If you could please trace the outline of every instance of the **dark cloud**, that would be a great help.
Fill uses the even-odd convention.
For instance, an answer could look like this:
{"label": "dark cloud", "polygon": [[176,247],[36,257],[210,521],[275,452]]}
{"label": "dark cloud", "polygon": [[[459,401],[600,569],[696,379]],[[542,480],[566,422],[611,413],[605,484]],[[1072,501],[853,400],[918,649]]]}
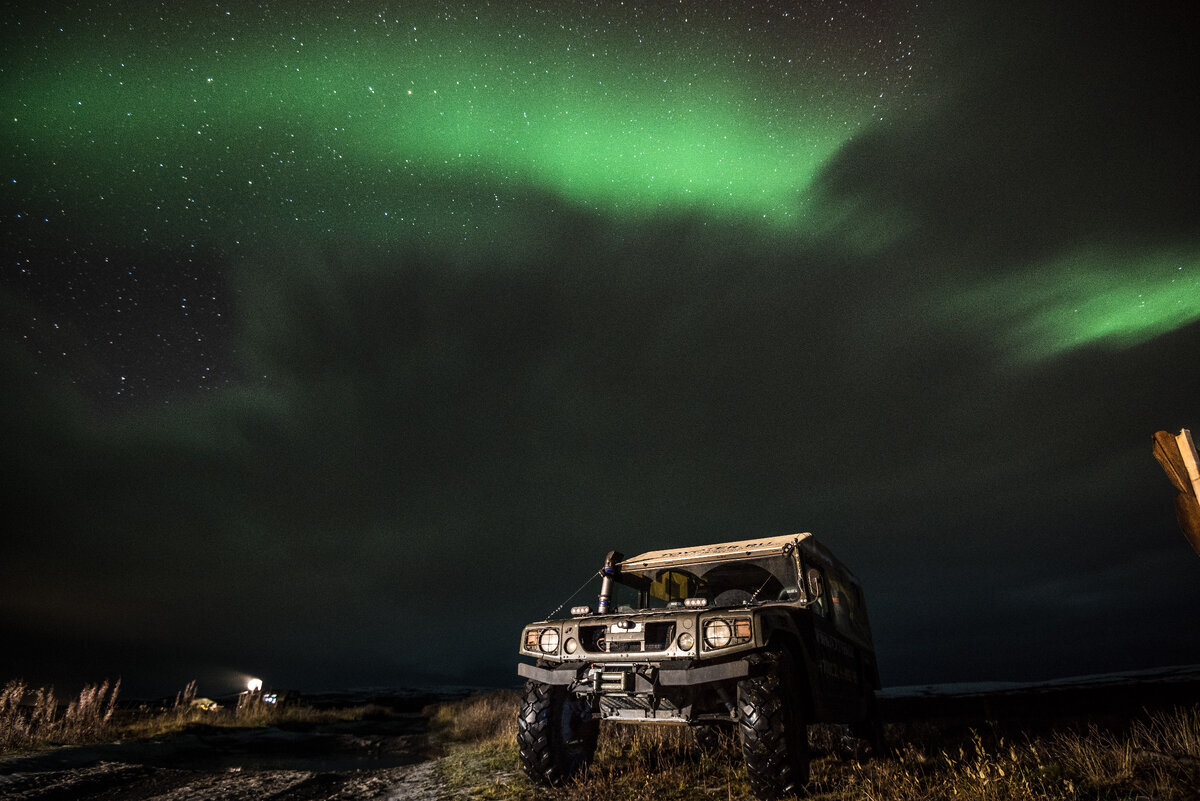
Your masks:
{"label": "dark cloud", "polygon": [[[1062,654],[1061,637],[1085,610],[1108,616],[1148,607],[1147,569],[1188,555],[1172,524],[1169,490],[1148,452],[1151,431],[1184,423],[1198,386],[1181,384],[1169,367],[1196,342],[1194,327],[1125,353],[1091,350],[1017,374],[998,372],[978,334],[949,340],[916,325],[904,340],[865,313],[887,303],[867,285],[850,284],[813,252],[763,253],[727,244],[698,225],[677,223],[672,238],[634,230],[624,239],[594,236],[541,260],[456,264],[420,256],[313,256],[297,266],[253,264],[240,269],[245,385],[196,402],[102,424],[36,381],[23,388],[58,400],[14,409],[15,475],[23,476],[29,527],[41,535],[16,545],[6,566],[4,605],[20,614],[19,629],[132,643],[159,642],[177,665],[234,669],[250,662],[302,682],[336,681],[347,664],[373,682],[444,665],[455,676],[506,677],[512,634],[524,619],[545,615],[592,572],[603,553],[810,528],[824,536],[865,577],[888,681],[1016,676],[1142,663],[1090,647]],[[1178,604],[1160,619],[1183,627],[1195,592],[1178,566],[1162,573]],[[1014,656],[1006,631],[1026,639],[1025,657]],[[932,646],[944,639],[965,644],[948,652]]]}
{"label": "dark cloud", "polygon": [[1160,246],[1165,241],[1196,245],[1195,210],[1200,204],[1200,157],[1196,150],[1195,24],[1185,4],[1060,4],[1020,3],[986,7],[942,9],[944,16],[931,15],[932,33],[958,45],[941,50],[936,79],[911,113],[852,141],[820,179],[833,208],[848,206],[865,217],[856,224],[896,228],[895,217],[912,227],[899,245],[901,254],[935,260],[958,272],[990,274],[1016,260],[1036,260],[1088,241]]}
{"label": "dark cloud", "polygon": [[[1196,425],[1200,323],[1186,315],[1132,340],[1057,332],[1035,349],[1021,326],[1060,308],[1027,289],[1032,274],[1058,281],[1081,246],[1101,249],[1105,276],[1125,269],[1113,253],[1183,253],[1179,267],[1195,271],[1198,240],[1193,83],[1182,65],[1194,36],[1168,4],[1127,12],[1034,7],[948,17],[939,37],[957,36],[921,109],[853,140],[820,179],[822,225],[795,237],[686,217],[618,222],[549,197],[526,197],[515,240],[483,255],[439,245],[385,253],[349,242],[335,251],[290,240],[227,267],[240,302],[228,352],[242,378],[220,391],[119,417],[96,415],[77,388],[10,347],[5,352],[3,473],[18,531],[0,565],[5,650],[0,672],[92,679],[102,672],[143,672],[147,686],[254,670],[303,686],[441,678],[509,681],[519,625],[549,612],[596,569],[603,554],[802,530],[818,532],[865,581],[886,683],[1039,677],[1200,660],[1192,612],[1200,603],[1199,565],[1173,523],[1172,490],[1150,455],[1152,432]],[[1078,300],[1095,289],[1085,271]]]}

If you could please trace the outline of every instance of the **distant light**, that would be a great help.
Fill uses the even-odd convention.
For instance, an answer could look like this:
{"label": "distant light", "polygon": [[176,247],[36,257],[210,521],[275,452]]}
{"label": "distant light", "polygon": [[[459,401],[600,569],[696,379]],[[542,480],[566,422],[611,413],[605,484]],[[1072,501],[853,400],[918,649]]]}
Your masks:
{"label": "distant light", "polygon": [[252,693],[256,693],[262,690],[263,682],[260,678],[251,678],[247,683],[247,690]]}

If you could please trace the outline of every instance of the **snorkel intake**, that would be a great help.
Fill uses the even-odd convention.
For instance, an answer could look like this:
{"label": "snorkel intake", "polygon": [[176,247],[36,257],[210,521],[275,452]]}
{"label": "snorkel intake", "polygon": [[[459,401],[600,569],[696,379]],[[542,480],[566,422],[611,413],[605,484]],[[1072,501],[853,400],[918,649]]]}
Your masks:
{"label": "snorkel intake", "polygon": [[604,567],[600,572],[602,579],[598,601],[597,614],[607,614],[610,610],[610,601],[612,590],[612,582],[614,577],[619,571],[619,562],[624,559],[623,553],[613,550],[606,555]]}

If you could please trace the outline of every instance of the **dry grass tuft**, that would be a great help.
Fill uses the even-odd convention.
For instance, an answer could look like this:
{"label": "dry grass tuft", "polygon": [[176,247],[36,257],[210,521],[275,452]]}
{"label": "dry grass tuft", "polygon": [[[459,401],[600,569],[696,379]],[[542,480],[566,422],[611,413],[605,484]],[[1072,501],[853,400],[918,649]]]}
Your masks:
{"label": "dry grass tuft", "polygon": [[9,681],[0,692],[0,753],[31,750],[55,746],[157,738],[177,733],[195,725],[239,728],[294,724],[314,724],[361,719],[387,713],[381,706],[369,705],[340,709],[315,709],[302,705],[277,706],[263,703],[261,697],[241,696],[235,709],[206,709],[197,703],[197,682],[191,682],[176,695],[173,702],[161,707],[142,706],[135,709],[117,709],[120,682],[86,686],[77,697],[64,705],[57,700],[51,688],[32,689],[21,681]]}
{"label": "dry grass tuft", "polygon": [[594,767],[587,776],[543,796],[554,801],[609,801],[614,798],[645,798],[657,801],[683,801],[699,798],[747,799],[752,798],[733,736],[723,736],[718,749],[710,753],[697,748],[689,727],[676,724],[624,725],[605,722],[601,726]]}
{"label": "dry grass tuft", "polygon": [[515,740],[517,732],[517,716],[515,712],[519,705],[519,695],[513,691],[499,691],[466,699],[452,704],[448,703],[436,705],[431,711],[430,724],[431,730],[439,739],[448,742],[490,743],[494,741]]}
{"label": "dry grass tuft", "polygon": [[111,685],[108,681],[84,687],[77,698],[70,700],[64,709],[56,697],[52,688],[31,688],[21,680],[8,681],[0,695],[0,752],[41,747],[54,744],[95,742],[104,739],[112,721],[120,688],[120,680]]}
{"label": "dry grass tuft", "polygon": [[[889,731],[893,753],[885,759],[859,760],[845,747],[845,729],[833,726],[814,726],[810,737],[816,749],[808,793],[816,801],[1098,801],[1141,798],[1156,801],[1183,801],[1200,798],[1200,706],[1151,715],[1120,734],[1093,729],[1007,739],[995,732],[954,735],[924,725],[912,742],[897,742],[896,731]],[[560,789],[534,787],[520,772],[515,741],[515,722],[519,707],[519,696],[508,691],[438,706],[433,710],[434,732],[448,752],[437,767],[456,798],[553,801],[611,801],[616,798],[673,801],[698,799],[753,800],[732,731],[712,754],[699,750],[686,726],[602,724],[595,762],[588,775]]]}

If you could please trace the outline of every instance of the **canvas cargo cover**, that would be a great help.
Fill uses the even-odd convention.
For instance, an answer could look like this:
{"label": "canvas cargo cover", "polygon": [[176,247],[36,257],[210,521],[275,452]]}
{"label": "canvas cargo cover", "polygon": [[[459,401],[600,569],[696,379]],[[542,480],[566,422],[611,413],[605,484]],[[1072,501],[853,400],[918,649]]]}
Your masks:
{"label": "canvas cargo cover", "polygon": [[662,568],[680,565],[725,561],[732,559],[762,557],[782,554],[789,548],[812,536],[808,532],[787,535],[699,546],[652,551],[627,559],[620,563],[620,567],[625,569]]}

